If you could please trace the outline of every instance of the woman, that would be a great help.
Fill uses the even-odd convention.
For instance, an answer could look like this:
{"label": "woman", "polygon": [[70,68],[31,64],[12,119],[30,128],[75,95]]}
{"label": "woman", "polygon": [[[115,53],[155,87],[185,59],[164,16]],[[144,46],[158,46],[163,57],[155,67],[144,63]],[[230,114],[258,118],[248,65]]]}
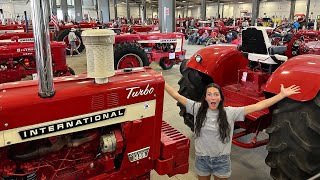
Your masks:
{"label": "woman", "polygon": [[274,96],[254,104],[242,107],[224,107],[224,97],[220,87],[213,83],[207,86],[201,102],[195,102],[181,95],[169,85],[165,82],[165,90],[175,99],[185,106],[187,113],[194,115],[195,143],[196,160],[195,161],[195,169],[199,180],[210,180],[211,174],[213,174],[215,180],[220,180],[227,179],[231,174],[231,163],[230,159],[231,145],[231,140],[233,133],[234,121],[244,121],[244,117],[248,114],[257,111],[262,110],[269,107],[288,96],[299,93],[300,87],[295,85],[285,88],[281,84],[281,92]]}
{"label": "woman", "polygon": [[68,35],[68,39],[70,44],[70,56],[73,56],[73,52],[76,51],[79,56],[80,53],[77,48],[76,45],[77,37],[75,33],[76,29],[75,28],[71,28],[71,29]]}

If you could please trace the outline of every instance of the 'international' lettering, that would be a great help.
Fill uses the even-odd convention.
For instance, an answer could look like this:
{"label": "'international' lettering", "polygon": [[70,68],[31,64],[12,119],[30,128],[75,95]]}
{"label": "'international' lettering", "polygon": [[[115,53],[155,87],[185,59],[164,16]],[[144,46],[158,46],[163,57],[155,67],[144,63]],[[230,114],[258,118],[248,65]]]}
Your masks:
{"label": "'international' lettering", "polygon": [[114,118],[124,116],[125,110],[126,109],[119,109],[121,110],[117,110],[104,113],[91,116],[89,116],[79,119],[75,119],[61,123],[51,124],[47,126],[37,127],[39,128],[30,129],[22,131],[18,131],[20,136],[23,140],[26,139],[51,133],[65,130],[82,126],[95,123],[98,122]]}

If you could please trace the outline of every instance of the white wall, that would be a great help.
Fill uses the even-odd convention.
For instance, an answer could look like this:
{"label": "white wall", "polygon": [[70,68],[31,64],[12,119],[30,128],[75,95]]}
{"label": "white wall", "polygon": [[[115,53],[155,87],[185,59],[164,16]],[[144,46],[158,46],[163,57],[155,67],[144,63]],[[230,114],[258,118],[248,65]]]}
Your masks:
{"label": "white wall", "polygon": [[225,4],[224,7],[223,12],[224,10],[223,16],[224,14],[224,17],[228,18],[232,18],[234,13],[234,6],[229,4]]}
{"label": "white wall", "polygon": [[[259,13],[261,17],[270,17],[274,16],[281,17],[289,17],[290,12],[290,8],[291,2],[286,0],[280,0],[276,2],[260,2]],[[9,0],[0,0],[0,9],[3,9],[5,18],[10,18],[15,17],[19,14],[22,18],[24,11],[27,11],[27,15],[30,20],[31,16],[31,10],[30,1],[28,4],[17,2],[13,3]],[[224,17],[240,17],[240,10],[248,10],[248,12],[252,12],[252,3],[244,3],[242,4],[225,4],[223,11]],[[200,6],[189,7],[187,13],[186,9],[177,9],[176,13],[176,17],[184,15],[185,16],[197,18],[200,17]],[[94,11],[95,4],[95,0],[83,0],[83,14],[87,14],[91,17],[96,18],[97,16],[95,9]],[[320,0],[311,0],[310,6],[310,17],[316,18],[320,14]],[[306,4],[307,0],[297,0],[295,10],[296,8],[295,14],[301,13],[304,14],[306,13]],[[212,16],[217,17],[217,4],[215,3],[213,4],[207,4],[207,18]],[[139,17],[139,4],[130,4],[130,15],[135,18]],[[121,17],[126,16],[126,8],[125,4],[118,4],[118,16]],[[109,0],[110,6],[110,18],[113,19],[114,17],[114,11],[113,0]],[[147,18],[152,18],[152,11],[150,7],[147,7]],[[68,12],[71,17],[74,18],[74,8],[69,8]],[[62,14],[60,9],[58,9],[58,18],[62,20]],[[153,16],[155,17],[157,14],[157,10],[153,8]],[[68,4],[73,4],[73,0],[68,0]],[[57,0],[57,4],[60,4],[61,0]],[[222,10],[222,4],[221,6],[220,15]],[[314,15],[311,15],[312,11]]]}
{"label": "white wall", "polygon": [[[260,2],[260,4],[259,13],[260,17],[274,17],[272,16],[283,18],[288,18],[290,13],[291,2],[289,1],[285,1],[281,2]],[[299,1],[297,1],[296,7],[300,6],[298,5]]]}
{"label": "white wall", "polygon": [[[207,10],[206,15],[208,18],[213,17],[217,18],[218,16],[218,3],[214,3],[212,4],[207,4]],[[221,17],[222,13],[223,8],[221,3],[219,9],[220,9],[219,13],[220,11],[220,15]]]}
{"label": "white wall", "polygon": [[194,18],[200,18],[200,11],[201,7],[199,6],[194,7],[190,8],[191,11],[190,16]]}
{"label": "white wall", "polygon": [[[14,3],[6,2],[6,0],[0,0],[0,9],[3,9],[4,17],[7,18],[14,18],[18,15],[22,18],[24,14],[24,11],[28,12],[27,13],[27,17],[30,18],[31,18],[31,10],[30,3],[27,4],[27,5],[24,3]],[[5,2],[2,2],[3,1]]]}

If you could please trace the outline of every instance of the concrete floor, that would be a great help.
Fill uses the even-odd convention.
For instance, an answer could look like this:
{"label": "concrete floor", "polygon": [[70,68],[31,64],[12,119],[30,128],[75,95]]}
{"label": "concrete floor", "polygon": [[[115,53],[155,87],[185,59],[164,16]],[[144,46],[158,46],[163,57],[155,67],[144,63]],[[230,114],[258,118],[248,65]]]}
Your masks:
{"label": "concrete floor", "polygon": [[[258,148],[252,149],[244,149],[233,145],[231,154],[232,166],[232,171],[231,180],[258,180],[262,179],[265,180],[272,179],[269,174],[270,169],[265,163],[265,157],[267,156],[267,152],[264,146]],[[194,180],[198,178],[194,170],[195,156],[193,133],[191,131],[183,122],[183,118],[179,116],[179,109],[176,105],[176,101],[172,98],[165,92],[163,119],[186,136],[191,139],[191,143],[189,161],[189,172],[186,174],[178,175],[171,177],[158,175],[154,170],[151,174],[151,179],[158,180],[174,179],[175,180]],[[151,67],[156,71],[162,73],[167,83],[174,87],[177,91],[179,88],[178,82],[181,77],[179,70],[179,65],[175,65],[172,69],[164,71],[157,63],[151,63]],[[84,53],[78,56],[68,57],[67,60],[68,65],[74,69],[77,75],[86,72],[86,57]],[[185,43],[184,47],[187,51],[186,58],[190,58],[196,51],[204,47],[205,46],[193,45],[188,45]],[[268,135],[263,134],[264,138]]]}

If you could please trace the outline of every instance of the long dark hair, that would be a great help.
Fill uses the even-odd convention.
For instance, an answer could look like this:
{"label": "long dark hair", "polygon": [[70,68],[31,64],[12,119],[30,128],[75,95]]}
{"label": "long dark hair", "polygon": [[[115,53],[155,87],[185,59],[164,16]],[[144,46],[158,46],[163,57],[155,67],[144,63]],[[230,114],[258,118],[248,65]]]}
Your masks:
{"label": "long dark hair", "polygon": [[224,96],[219,85],[212,83],[206,86],[204,94],[201,100],[201,104],[198,112],[196,117],[195,128],[195,133],[196,137],[200,136],[201,127],[202,128],[206,121],[206,117],[207,111],[209,107],[208,103],[205,99],[207,91],[207,89],[213,87],[219,90],[221,100],[218,106],[218,110],[219,112],[217,121],[219,126],[219,132],[220,136],[219,139],[224,143],[226,143],[230,141],[230,130],[231,128],[227,120],[227,117],[226,112],[224,109]]}

